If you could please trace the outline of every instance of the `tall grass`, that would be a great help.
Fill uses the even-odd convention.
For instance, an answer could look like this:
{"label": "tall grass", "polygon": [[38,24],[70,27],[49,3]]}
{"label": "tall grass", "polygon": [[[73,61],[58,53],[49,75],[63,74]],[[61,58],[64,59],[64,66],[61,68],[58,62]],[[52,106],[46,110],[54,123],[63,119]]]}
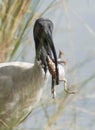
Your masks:
{"label": "tall grass", "polygon": [[45,10],[41,13],[37,13],[38,5],[39,7],[40,0],[9,0],[5,0],[0,2],[0,62],[3,62],[7,60],[11,60],[18,48],[20,44],[25,32],[30,26],[34,20],[35,19],[41,16],[51,7],[54,2],[54,0],[47,6],[46,6]]}
{"label": "tall grass", "polygon": [[[4,0],[0,1],[0,62],[10,61],[12,59],[18,48],[21,43],[22,39],[25,37],[25,33],[30,27],[34,21],[36,19],[40,17],[52,6],[55,1],[56,0],[52,0],[49,5],[46,6],[44,10],[40,13],[37,13],[37,10],[39,6],[40,0],[5,0],[3,1]],[[14,120],[11,124],[11,126],[8,126],[6,122],[4,122],[1,118],[0,120],[0,129],[9,129],[11,130],[14,126]],[[2,127],[1,125],[2,123]],[[4,127],[6,128],[3,128]]]}
{"label": "tall grass", "polygon": [[[65,16],[67,20],[67,27],[69,31],[70,35],[70,47],[72,47],[72,51],[73,61],[74,59],[74,48],[72,38],[72,30],[70,20],[68,13],[68,9],[70,9],[73,14],[78,18],[78,22],[82,22],[81,23],[91,35],[95,36],[95,34],[93,30],[89,27],[87,23],[83,21],[81,17],[77,14],[75,10],[70,8],[69,6],[67,7],[66,1],[62,0],[57,1],[57,2],[54,0],[48,5],[47,4],[43,12],[38,13],[38,10],[40,3],[41,0],[2,0],[0,3],[0,62],[3,62],[7,60],[11,60],[16,52],[18,48],[25,36],[25,33],[30,27],[36,18],[43,16],[47,11],[53,7],[54,8],[56,8],[59,4],[62,5],[63,5],[63,9],[65,13]],[[43,124],[44,129],[47,130],[51,130],[53,125],[55,125],[54,130],[55,128],[59,130],[62,129],[61,126],[57,128],[56,124],[57,120],[63,116],[65,116],[64,115],[66,108],[69,109],[73,108],[73,107],[69,105],[72,101],[77,99],[77,94],[75,95],[70,95],[66,94],[62,91],[60,94],[60,97],[56,102],[49,100],[44,101],[43,105],[41,105],[43,112],[44,110],[45,118],[47,119],[47,123],[45,124]],[[92,74],[92,75],[75,85],[75,87],[77,87],[80,93],[83,88],[85,89],[87,84],[93,80],[95,80],[95,74]],[[72,74],[75,70],[80,69],[86,64],[91,61],[91,57],[88,57],[88,58],[81,62],[75,65],[71,68],[68,70],[68,74]],[[74,112],[73,117],[74,117],[69,129],[73,128],[76,130],[76,107],[74,107]],[[54,107],[57,105],[55,113],[50,115],[47,111],[47,107],[53,106],[51,105],[54,105]],[[9,125],[8,127],[7,124],[0,119],[0,122],[4,125],[5,129],[4,130],[8,129]],[[77,129],[78,130],[82,130],[79,126]],[[84,110],[80,108],[81,112],[82,111]],[[14,126],[10,126],[11,129]],[[37,107],[40,108],[40,105]],[[95,113],[93,114],[92,112],[92,115],[94,115]],[[68,125],[68,121],[67,119],[67,123]],[[64,130],[66,126],[67,127],[66,125],[64,128]],[[24,121],[23,119],[22,122]]]}

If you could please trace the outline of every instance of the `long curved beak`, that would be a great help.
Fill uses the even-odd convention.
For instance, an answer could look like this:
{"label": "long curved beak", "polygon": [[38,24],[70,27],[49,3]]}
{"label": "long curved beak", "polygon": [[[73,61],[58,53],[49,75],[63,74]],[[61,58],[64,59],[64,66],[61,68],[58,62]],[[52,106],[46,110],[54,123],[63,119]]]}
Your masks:
{"label": "long curved beak", "polygon": [[[49,55],[50,58],[53,58],[51,59],[54,63],[55,64],[55,69],[56,69],[56,84],[58,85],[59,84],[59,71],[58,71],[58,61],[57,61],[57,54],[56,53],[55,47],[53,42],[52,35],[50,33],[46,34],[46,39],[47,39],[48,48],[50,46],[50,48],[48,50],[51,49],[51,53],[49,53],[47,52],[47,53]],[[51,56],[51,53],[52,53],[52,56]],[[46,48],[47,49],[47,48]],[[47,50],[46,51],[47,51]]]}
{"label": "long curved beak", "polygon": [[59,76],[58,67],[57,56],[54,44],[53,45],[52,32],[53,28],[53,24],[50,20],[41,18],[37,19],[35,23],[33,32],[34,34],[35,47],[36,51],[36,58],[37,60],[41,60],[42,64],[44,67],[43,67],[46,74],[47,68],[47,56],[49,56],[54,63],[55,64],[56,78],[56,84],[59,84]]}

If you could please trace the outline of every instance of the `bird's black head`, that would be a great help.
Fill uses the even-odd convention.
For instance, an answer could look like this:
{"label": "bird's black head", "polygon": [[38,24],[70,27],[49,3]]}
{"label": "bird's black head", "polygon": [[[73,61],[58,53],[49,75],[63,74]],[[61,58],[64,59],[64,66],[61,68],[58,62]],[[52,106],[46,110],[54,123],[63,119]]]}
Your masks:
{"label": "bird's black head", "polygon": [[34,25],[34,31],[33,29],[34,36],[35,46],[36,54],[36,58],[37,60],[41,60],[42,64],[44,68],[45,73],[47,70],[47,57],[48,55],[55,64],[56,72],[56,84],[59,84],[59,75],[58,68],[57,57],[55,47],[53,43],[52,35],[53,27],[53,23],[48,19],[38,18],[40,19],[37,19]]}

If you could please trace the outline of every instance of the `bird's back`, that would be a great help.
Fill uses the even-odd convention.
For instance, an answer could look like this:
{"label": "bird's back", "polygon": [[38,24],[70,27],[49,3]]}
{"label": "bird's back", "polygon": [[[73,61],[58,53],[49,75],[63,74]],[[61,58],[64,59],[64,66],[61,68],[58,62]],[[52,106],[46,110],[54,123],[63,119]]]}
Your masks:
{"label": "bird's back", "polygon": [[0,66],[0,119],[3,119],[1,120],[8,123],[9,127],[12,120],[13,124],[16,124],[18,120],[19,123],[24,117],[23,116],[23,115],[26,116],[31,111],[33,106],[35,106],[36,101],[40,99],[40,96],[42,92],[42,86],[46,85],[45,84],[45,78],[43,74],[43,71],[40,65],[36,64],[34,65],[30,63],[12,62],[9,63],[1,63]]}

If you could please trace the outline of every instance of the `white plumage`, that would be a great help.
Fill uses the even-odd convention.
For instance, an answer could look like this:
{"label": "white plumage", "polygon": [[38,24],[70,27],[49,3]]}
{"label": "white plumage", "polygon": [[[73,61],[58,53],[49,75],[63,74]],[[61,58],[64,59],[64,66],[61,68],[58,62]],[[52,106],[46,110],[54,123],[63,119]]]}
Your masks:
{"label": "white plumage", "polygon": [[[2,122],[2,124],[10,128],[11,124],[12,123],[13,123],[12,125],[14,126],[18,124],[25,118],[26,118],[31,111],[36,105],[37,103],[40,99],[44,88],[47,83],[48,79],[50,75],[48,71],[47,74],[45,74],[39,62],[35,62],[35,64],[28,63],[24,62],[11,62],[9,63],[1,63],[0,66],[0,118]],[[63,66],[59,64],[58,66],[59,70],[59,78],[61,81],[64,80],[65,73],[64,68]],[[0,128],[2,128],[1,126]]]}
{"label": "white plumage", "polygon": [[[13,126],[17,124],[24,119],[33,108],[40,99],[41,95],[42,95],[43,89],[45,85],[48,78],[48,72],[45,76],[45,74],[41,66],[38,62],[35,62],[35,64],[20,62],[12,62],[8,63],[1,63],[0,66],[0,119],[2,119],[2,122],[5,122],[6,126],[10,127],[12,123]],[[0,128],[2,128],[1,126]],[[4,123],[3,124],[4,126]]]}
{"label": "white plumage", "polygon": [[47,19],[44,19],[40,18],[35,22],[34,29],[34,33],[35,47],[36,53],[35,60],[34,64],[22,62],[16,62],[4,63],[0,63],[0,130],[5,130],[7,129],[12,130],[14,126],[16,126],[17,125],[27,117],[40,99],[42,95],[42,93],[47,81],[50,74],[49,75],[47,60],[47,56],[49,56],[51,60],[55,65],[54,66],[56,74],[56,78],[55,76],[54,79],[56,82],[55,86],[56,85],[59,84],[59,80],[62,79],[64,79],[65,72],[63,67],[59,64],[58,66],[58,64],[55,48],[53,44],[52,37],[52,33],[53,25],[51,21]]}

